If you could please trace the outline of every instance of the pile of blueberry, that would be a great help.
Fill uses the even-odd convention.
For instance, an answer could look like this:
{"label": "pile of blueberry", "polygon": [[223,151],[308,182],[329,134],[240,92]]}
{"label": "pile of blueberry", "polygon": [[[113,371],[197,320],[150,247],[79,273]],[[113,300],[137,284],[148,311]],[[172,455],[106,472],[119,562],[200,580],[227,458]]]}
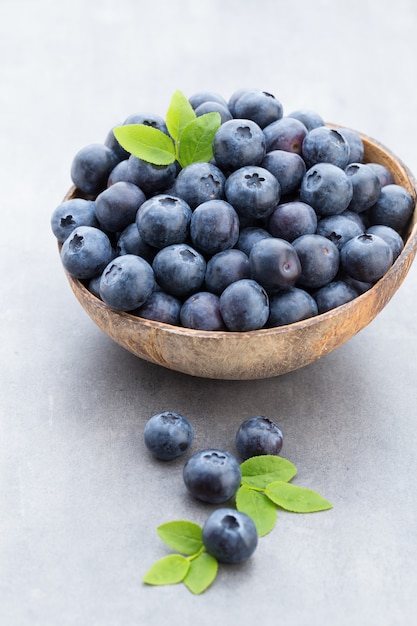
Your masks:
{"label": "pile of blueberry", "polygon": [[[228,451],[216,449],[204,449],[196,452],[187,459],[183,468],[183,477],[184,483],[190,494],[198,500],[215,505],[225,504],[232,499],[241,484],[242,472],[237,458]],[[255,524],[249,516],[232,508],[222,506],[209,516],[203,528],[203,541],[207,550],[220,561],[230,563],[238,563],[247,560],[252,554],[257,546],[258,536]],[[168,411],[164,411],[151,416],[144,429],[144,443],[153,456],[164,461],[169,461],[184,455],[191,447],[194,436],[194,430],[189,420],[179,413]],[[279,455],[283,444],[283,433],[276,423],[264,416],[256,416],[243,421],[236,434],[235,443],[238,454],[243,460],[264,454]]]}
{"label": "pile of blueberry", "polygon": [[[103,144],[87,145],[75,155],[70,173],[79,196],[62,202],[53,212],[51,224],[54,235],[62,243],[61,260],[67,272],[84,283],[111,308],[177,326],[213,331],[247,331],[290,324],[320,314],[354,299],[368,289],[387,272],[404,247],[403,235],[414,209],[414,201],[406,189],[396,183],[387,168],[377,163],[364,163],[364,147],[360,135],[346,128],[329,128],[315,111],[303,109],[284,115],[281,102],[262,90],[240,89],[228,101],[214,93],[198,93],[188,100],[198,116],[210,111],[220,112],[221,124],[214,137],[212,161],[193,163],[181,169],[178,164],[154,165],[126,152],[117,142],[111,129]],[[146,124],[168,133],[164,119],[148,113],[130,116],[124,124]]]}

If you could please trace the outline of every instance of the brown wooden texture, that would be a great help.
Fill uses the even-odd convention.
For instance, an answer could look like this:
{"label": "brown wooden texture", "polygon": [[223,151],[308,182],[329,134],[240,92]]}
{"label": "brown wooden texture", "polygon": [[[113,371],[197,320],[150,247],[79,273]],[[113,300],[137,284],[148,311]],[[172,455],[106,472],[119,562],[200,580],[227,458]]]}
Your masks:
{"label": "brown wooden texture", "polygon": [[[415,207],[403,251],[386,275],[369,290],[351,302],[323,314],[288,326],[241,333],[200,331],[178,327],[139,318],[127,313],[114,311],[90,293],[81,282],[67,275],[71,288],[83,308],[100,329],[121,346],[140,358],[173,370],[204,378],[239,380],[268,378],[286,373],[304,366],[322,357],[341,345],[371,322],[385,306],[402,283],[414,259],[417,248],[417,211]],[[405,165],[386,148],[371,138],[361,135],[365,146],[365,161],[381,163],[390,169],[397,183],[405,186],[415,199],[417,187],[414,177]],[[72,188],[66,198],[76,195],[76,190]]]}

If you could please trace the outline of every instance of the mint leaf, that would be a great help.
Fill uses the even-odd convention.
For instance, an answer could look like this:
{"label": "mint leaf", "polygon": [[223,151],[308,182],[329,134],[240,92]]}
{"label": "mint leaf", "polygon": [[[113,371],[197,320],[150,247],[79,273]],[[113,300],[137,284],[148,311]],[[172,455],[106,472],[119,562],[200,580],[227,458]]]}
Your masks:
{"label": "mint leaf", "polygon": [[192,593],[196,594],[200,594],[210,586],[216,577],[218,569],[218,562],[213,556],[206,552],[202,552],[201,554],[190,562],[190,567],[187,574],[184,579],[183,582]]}
{"label": "mint leaf", "polygon": [[242,483],[258,488],[263,489],[270,483],[274,481],[290,481],[296,475],[297,471],[296,467],[289,461],[282,457],[271,455],[261,455],[252,457],[241,464],[242,476]]}
{"label": "mint leaf", "polygon": [[266,496],[273,502],[280,507],[288,511],[298,513],[305,513],[316,512],[331,509],[332,505],[316,492],[305,488],[279,481],[275,481],[268,485],[265,490]]}
{"label": "mint leaf", "polygon": [[183,130],[180,136],[179,143],[179,153],[178,158],[179,162],[182,167],[198,162],[209,162],[213,156],[212,146],[215,134],[221,123],[221,118],[218,112],[213,112],[199,116],[188,124]]}
{"label": "mint leaf", "polygon": [[115,127],[113,131],[117,140],[122,147],[130,153],[141,159],[156,165],[168,165],[174,162],[176,158],[176,153],[175,146],[171,138],[160,130],[153,127],[142,124],[129,124]]}
{"label": "mint leaf", "polygon": [[194,522],[178,520],[179,521],[172,521],[161,525],[157,528],[157,532],[160,537],[168,546],[181,553],[187,555],[193,555],[203,548],[202,535],[202,528]]}
{"label": "mint leaf", "polygon": [[177,142],[180,140],[183,130],[190,122],[196,118],[196,115],[188,100],[181,91],[177,90],[172,97],[170,105],[166,115],[166,124],[171,137]]}
{"label": "mint leaf", "polygon": [[270,499],[262,492],[255,490],[244,484],[243,483],[236,493],[236,506],[239,511],[247,514],[254,521],[259,537],[263,536],[270,532],[275,526],[277,518],[277,512],[276,507]]}
{"label": "mint leaf", "polygon": [[157,561],[146,573],[143,578],[143,582],[152,585],[165,585],[176,584],[183,581],[190,567],[190,563],[188,559],[182,555],[172,554]]}

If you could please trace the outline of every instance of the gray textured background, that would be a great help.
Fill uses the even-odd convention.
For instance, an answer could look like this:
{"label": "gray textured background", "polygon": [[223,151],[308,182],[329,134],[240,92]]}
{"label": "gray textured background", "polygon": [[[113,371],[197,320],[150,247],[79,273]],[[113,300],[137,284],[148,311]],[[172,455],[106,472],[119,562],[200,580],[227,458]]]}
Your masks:
{"label": "gray textured background", "polygon": [[[0,623],[5,626],[118,626],[240,623],[245,626],[255,622],[293,626],[409,626],[416,612],[416,447],[417,324],[415,315],[417,266],[413,266],[403,286],[377,319],[347,344],[311,366],[279,378],[252,382],[230,382],[195,379],[140,361],[110,341],[89,319],[73,297],[63,273],[48,220],[71,184],[69,172],[73,155],[85,144],[103,141],[109,129],[133,112],[151,110],[163,115],[176,88],[189,95],[202,90],[215,90],[228,98],[235,89],[252,85],[272,92],[283,102],[285,111],[303,107],[315,109],[327,120],[350,126],[382,141],[417,173],[416,132],[417,91],[415,85],[417,5],[413,0],[289,1],[127,0],[0,0],[1,214],[1,272],[0,569]],[[143,426],[151,415],[167,408],[189,416],[196,430],[194,449],[215,446],[233,450],[234,433],[244,418],[263,413],[278,421],[286,435],[282,453],[299,467],[297,483],[318,490],[335,504],[333,511],[305,517],[281,513],[276,529],[261,541],[255,556],[244,566],[222,567],[212,589],[197,598],[182,587],[147,588],[140,581],[145,570],[166,551],[154,530],[159,523],[183,517],[202,524],[209,510],[186,496],[181,477],[183,459],[168,466],[151,460],[142,442]]]}

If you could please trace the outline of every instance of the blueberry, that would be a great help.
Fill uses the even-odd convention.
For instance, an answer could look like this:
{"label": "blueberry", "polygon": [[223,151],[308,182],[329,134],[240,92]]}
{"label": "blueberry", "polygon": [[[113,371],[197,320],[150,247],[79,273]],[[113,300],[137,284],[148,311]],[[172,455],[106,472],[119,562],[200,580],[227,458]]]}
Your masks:
{"label": "blueberry", "polygon": [[355,131],[348,128],[337,128],[338,132],[342,135],[349,145],[350,152],[349,159],[349,163],[362,163],[364,158],[364,145],[362,140],[359,134]]}
{"label": "blueberry", "polygon": [[351,201],[348,206],[348,210],[359,213],[365,211],[375,204],[379,196],[381,189],[380,181],[376,173],[368,165],[359,163],[350,163],[345,169],[346,174],[350,177],[353,192]]}
{"label": "blueberry", "polygon": [[292,242],[300,261],[302,270],[298,282],[298,286],[310,288],[318,288],[323,286],[335,278],[339,268],[339,251],[336,245],[327,238],[317,234],[303,235]]}
{"label": "blueberry", "polygon": [[177,326],[180,326],[180,312],[182,304],[179,299],[162,291],[155,290],[148,298],[143,305],[136,310],[132,311],[133,314],[143,318]]}
{"label": "blueberry", "polygon": [[222,171],[218,167],[211,163],[202,163],[198,162],[190,165],[184,168],[179,172],[174,185],[175,194],[184,199],[193,210],[200,204],[209,200],[220,199],[224,199],[224,191],[225,177]]}
{"label": "blueberry", "polygon": [[269,152],[276,150],[284,150],[289,152],[293,152],[300,155],[302,152],[302,146],[305,138],[308,133],[307,129],[304,124],[297,119],[288,117],[282,117],[282,118],[270,124],[263,129],[266,142],[266,151]]}
{"label": "blueberry", "polygon": [[239,96],[234,105],[234,117],[244,119],[249,119],[256,122],[261,129],[277,120],[281,119],[283,115],[283,107],[280,101],[276,99],[274,95],[258,89],[247,90]]}
{"label": "blueberry", "polygon": [[271,172],[277,179],[280,185],[281,195],[287,195],[297,191],[306,172],[305,162],[299,154],[283,150],[272,150],[266,154],[261,166]]}
{"label": "blueberry", "polygon": [[291,242],[298,237],[304,234],[312,234],[316,232],[317,224],[317,216],[313,208],[309,205],[300,201],[292,201],[279,204],[273,211],[268,220],[268,230],[274,236]]}
{"label": "blueberry", "polygon": [[67,239],[63,243],[61,251],[61,260],[66,271],[75,278],[80,279],[89,279],[101,273],[114,256],[114,253],[109,238],[104,232],[97,228],[89,226],[79,226],[73,230]]}
{"label": "blueberry", "polygon": [[330,163],[319,163],[308,169],[302,181],[300,189],[300,200],[312,206],[319,216],[331,215],[340,213],[347,209],[352,198],[353,192],[352,182],[345,172],[339,167]]}
{"label": "blueberry", "polygon": [[135,184],[142,189],[147,196],[157,193],[161,193],[170,188],[174,181],[177,173],[177,167],[175,163],[168,165],[155,165],[131,155],[127,161],[127,180]]}
{"label": "blueberry", "polygon": [[96,213],[99,221],[103,229],[110,232],[121,232],[130,224],[135,221],[137,211],[147,198],[141,189],[132,183],[124,182],[117,182],[100,193],[96,199]]}
{"label": "blueberry", "polygon": [[348,165],[350,158],[350,149],[348,141],[345,138],[338,130],[329,128],[325,126],[320,126],[309,131],[303,141],[302,148],[302,155],[308,167],[321,163],[330,163],[343,169]]}
{"label": "blueberry", "polygon": [[240,332],[254,330],[262,328],[267,322],[269,315],[269,298],[264,288],[255,281],[251,279],[241,279],[229,285],[222,293],[220,297],[220,312],[228,330]]}
{"label": "blueberry", "polygon": [[257,242],[252,249],[249,256],[249,260],[251,272],[251,277],[261,285],[268,291],[274,291],[294,285],[301,275],[301,265],[295,249],[289,242],[279,238],[272,237],[263,239]]}
{"label": "blueberry", "polygon": [[379,163],[374,163],[370,162],[372,163],[367,163],[368,167],[370,167],[377,175],[380,181],[381,187],[383,187],[390,184],[394,184],[395,182],[393,175],[387,167]]}
{"label": "blueberry", "polygon": [[401,252],[404,246],[404,242],[401,236],[397,231],[392,228],[388,226],[382,225],[373,225],[368,228],[366,232],[369,234],[374,234],[379,236],[387,242],[390,246],[392,250],[393,254],[393,260],[395,261]]}
{"label": "blueberry", "polygon": [[235,439],[235,444],[240,457],[244,460],[254,456],[265,455],[279,455],[283,444],[283,433],[276,423],[264,416],[255,416],[244,421],[240,426],[237,431]]}
{"label": "blueberry", "polygon": [[414,210],[414,200],[408,191],[402,186],[395,184],[383,186],[376,202],[370,209],[370,216],[371,224],[382,224],[390,227],[399,232],[405,228]]}
{"label": "blueberry", "polygon": [[247,92],[251,92],[255,90],[254,89],[245,87],[246,88],[241,88],[233,92],[228,101],[228,107],[233,116],[234,117],[238,117],[235,113],[235,107],[237,102],[239,98]]}
{"label": "blueberry", "polygon": [[240,119],[233,119],[222,124],[216,132],[213,143],[213,153],[216,164],[222,169],[226,171],[233,171],[247,165],[259,165],[262,161],[265,155],[265,138],[262,129],[254,122],[250,120]]}
{"label": "blueberry", "polygon": [[114,127],[108,133],[105,139],[104,144],[112,150],[117,156],[120,161],[126,160],[130,156],[128,152],[120,145],[116,138],[114,134]]}
{"label": "blueberry", "polygon": [[227,179],[225,185],[225,193],[227,201],[235,208],[239,216],[254,218],[259,219],[269,216],[274,208],[278,204],[280,197],[280,187],[278,181],[273,174],[264,168],[257,166],[245,166],[233,172]]}
{"label": "blueberry", "polygon": [[216,294],[202,291],[195,294],[186,299],[181,308],[180,313],[180,321],[184,327],[201,330],[216,331],[226,330],[220,311],[219,298]]}
{"label": "blueberry", "polygon": [[194,437],[194,430],[190,422],[183,416],[175,412],[166,411],[153,415],[148,421],[144,430],[144,441],[146,446],[155,457],[161,460],[172,460],[181,456],[190,448]]}
{"label": "blueberry", "polygon": [[138,256],[129,254],[117,257],[107,265],[102,274],[100,282],[100,295],[103,301],[109,306],[114,309],[122,311],[130,311],[138,308],[144,303],[154,290],[155,286],[154,272],[148,262]]}
{"label": "blueberry", "polygon": [[315,111],[308,109],[298,109],[288,114],[288,117],[297,119],[304,124],[308,131],[321,126],[325,126],[325,122],[321,116]]}
{"label": "blueberry", "polygon": [[107,181],[110,173],[119,160],[116,154],[107,146],[103,144],[91,144],[82,148],[78,151],[73,159],[71,166],[71,178],[75,186],[82,192],[87,195],[91,195],[95,196],[107,186]]}
{"label": "blueberry", "polygon": [[241,471],[240,466],[236,458],[230,453],[224,450],[212,449],[208,449],[197,452],[190,457],[186,462],[183,469],[183,480],[190,494],[199,500],[213,504],[218,504],[223,503],[231,499],[235,494],[240,485],[241,479]]}
{"label": "blueberry", "polygon": [[268,326],[271,327],[281,326],[294,323],[314,316],[318,314],[317,304],[311,294],[301,288],[295,287],[291,287],[270,296],[270,315],[268,321]]}
{"label": "blueberry", "polygon": [[268,237],[272,237],[271,233],[265,229],[259,226],[248,226],[240,230],[240,231],[238,240],[235,247],[242,251],[248,256],[254,244],[261,239]]}
{"label": "blueberry", "polygon": [[238,240],[239,232],[239,218],[233,206],[229,203],[223,200],[209,200],[199,205],[192,213],[190,225],[190,236],[192,244],[196,249],[204,254],[211,255],[233,247]]}
{"label": "blueberry", "polygon": [[173,244],[183,243],[188,237],[191,218],[191,209],[187,203],[182,199],[166,194],[158,194],[147,200],[141,205],[136,214],[136,224],[140,235],[143,240],[151,246],[160,249]]}
{"label": "blueberry", "polygon": [[110,173],[107,182],[107,187],[109,187],[117,182],[123,181],[132,182],[129,179],[129,160],[125,159],[117,163]]}
{"label": "blueberry", "polygon": [[257,547],[258,541],[258,537],[256,527],[252,519],[246,514],[230,508],[220,508],[213,512],[206,521],[203,528],[202,539],[207,552],[214,556],[217,560],[224,563],[233,564],[242,563],[251,557]]}
{"label": "blueberry", "polygon": [[215,92],[207,91],[201,91],[203,92],[198,92],[189,97],[188,100],[193,109],[195,110],[201,105],[207,102],[215,102],[227,108],[228,108],[228,103],[223,97],[223,96]]}
{"label": "blueberry", "polygon": [[314,297],[317,303],[318,311],[319,313],[323,313],[342,305],[356,298],[359,294],[357,290],[350,284],[342,280],[336,280],[330,282],[319,289],[314,293]]}
{"label": "blueberry", "polygon": [[354,279],[363,282],[369,282],[373,283],[380,279],[388,270],[393,262],[393,254],[390,245],[383,239],[377,235],[365,233],[349,240],[342,248],[340,254],[341,269]]}
{"label": "blueberry", "polygon": [[221,124],[232,119],[233,119],[231,114],[229,110],[225,105],[218,102],[212,101],[207,101],[201,103],[195,110],[196,117],[199,117],[207,113],[216,112],[220,114]]}
{"label": "blueberry", "polygon": [[181,244],[174,244],[161,249],[156,255],[152,264],[155,273],[156,279],[163,291],[180,298],[185,298],[200,290],[203,283],[206,269],[206,262],[203,256],[188,244],[185,243]]}
{"label": "blueberry", "polygon": [[123,125],[137,124],[141,124],[155,128],[168,135],[167,127],[164,119],[160,116],[154,113],[150,112],[140,112],[129,115],[124,121]]}
{"label": "blueberry", "polygon": [[250,278],[250,266],[248,257],[243,251],[233,248],[218,253],[212,256],[207,262],[205,278],[205,283],[208,290],[215,294],[220,295],[229,284],[241,279]]}
{"label": "blueberry", "polygon": [[74,198],[62,202],[54,211],[51,217],[51,228],[53,233],[59,242],[63,243],[76,227],[81,226],[88,226],[99,227],[95,209],[95,202],[91,200],[87,200],[82,198]]}
{"label": "blueberry", "polygon": [[322,218],[318,223],[316,233],[327,238],[337,246],[339,250],[351,238],[361,234],[365,231],[364,226],[359,225],[355,220],[343,214],[333,215]]}
{"label": "blueberry", "polygon": [[144,241],[139,232],[135,221],[126,227],[118,236],[116,244],[116,251],[119,255],[130,254],[134,254],[142,257],[150,263],[152,263],[154,257],[158,250]]}

